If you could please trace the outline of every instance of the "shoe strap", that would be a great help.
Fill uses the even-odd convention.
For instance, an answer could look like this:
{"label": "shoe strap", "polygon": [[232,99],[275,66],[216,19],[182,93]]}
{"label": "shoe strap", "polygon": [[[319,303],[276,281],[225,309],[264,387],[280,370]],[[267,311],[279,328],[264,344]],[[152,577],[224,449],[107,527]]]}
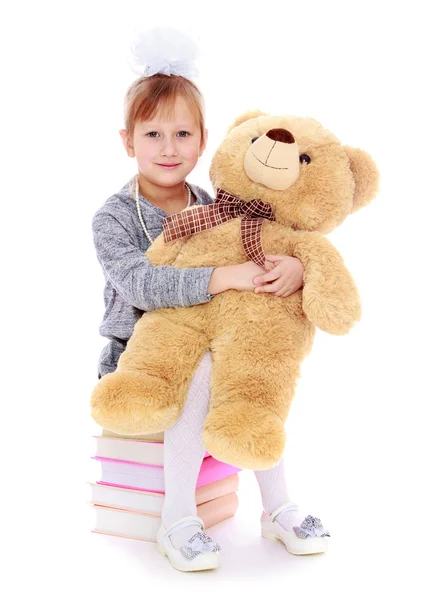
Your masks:
{"label": "shoe strap", "polygon": [[203,532],[204,528],[204,521],[199,517],[195,516],[189,516],[181,519],[177,521],[169,528],[164,532],[164,537],[170,536],[174,533],[179,530],[193,525],[200,526]]}
{"label": "shoe strap", "polygon": [[286,502],[277,509],[270,514],[270,517],[273,522],[279,514],[283,512],[288,512],[291,510],[299,510],[298,506],[292,502]]}

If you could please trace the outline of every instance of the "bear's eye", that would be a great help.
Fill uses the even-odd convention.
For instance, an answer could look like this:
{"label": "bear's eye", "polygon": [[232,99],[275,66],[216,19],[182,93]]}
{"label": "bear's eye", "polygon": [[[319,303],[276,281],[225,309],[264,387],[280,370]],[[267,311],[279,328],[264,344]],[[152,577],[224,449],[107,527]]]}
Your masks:
{"label": "bear's eye", "polygon": [[252,139],[252,143],[254,143],[257,139],[258,141],[259,137],[255,137],[253,138]]}
{"label": "bear's eye", "polygon": [[311,158],[306,154],[301,154],[299,158],[301,164],[305,163],[308,164],[311,162]]}

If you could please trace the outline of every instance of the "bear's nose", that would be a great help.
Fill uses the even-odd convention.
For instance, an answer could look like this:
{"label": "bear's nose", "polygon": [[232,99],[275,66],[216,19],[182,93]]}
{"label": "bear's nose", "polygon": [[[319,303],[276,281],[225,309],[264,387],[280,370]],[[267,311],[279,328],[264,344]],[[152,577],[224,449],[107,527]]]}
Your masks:
{"label": "bear's nose", "polygon": [[277,142],[281,142],[291,144],[295,143],[295,140],[293,136],[288,130],[283,129],[279,128],[281,129],[272,129],[268,131],[266,135],[271,139]]}

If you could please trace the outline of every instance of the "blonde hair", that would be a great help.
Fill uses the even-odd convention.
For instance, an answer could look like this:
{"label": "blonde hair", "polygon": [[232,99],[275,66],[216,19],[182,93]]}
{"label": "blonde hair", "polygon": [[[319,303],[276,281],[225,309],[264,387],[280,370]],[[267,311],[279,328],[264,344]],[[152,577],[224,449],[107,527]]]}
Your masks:
{"label": "blonde hair", "polygon": [[176,99],[179,96],[185,99],[199,125],[202,141],[205,135],[204,112],[204,99],[198,87],[190,80],[180,76],[158,73],[148,77],[140,77],[131,84],[126,93],[124,101],[124,118],[125,128],[129,136],[133,136],[135,122],[140,121],[146,121],[152,119],[158,112],[162,112],[168,119],[172,116]]}

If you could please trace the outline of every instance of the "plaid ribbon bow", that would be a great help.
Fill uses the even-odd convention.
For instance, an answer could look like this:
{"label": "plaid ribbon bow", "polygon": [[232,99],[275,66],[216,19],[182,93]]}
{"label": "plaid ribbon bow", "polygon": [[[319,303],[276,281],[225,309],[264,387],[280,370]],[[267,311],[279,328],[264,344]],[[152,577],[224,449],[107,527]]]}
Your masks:
{"label": "plaid ribbon bow", "polygon": [[241,217],[241,238],[243,247],[248,258],[264,268],[265,257],[262,245],[261,234],[263,219],[275,220],[274,214],[271,205],[259,199],[244,202],[239,198],[223,190],[218,188],[215,202],[209,205],[192,207],[194,208],[163,218],[163,230],[165,243],[197,233],[220,225],[237,217]]}

